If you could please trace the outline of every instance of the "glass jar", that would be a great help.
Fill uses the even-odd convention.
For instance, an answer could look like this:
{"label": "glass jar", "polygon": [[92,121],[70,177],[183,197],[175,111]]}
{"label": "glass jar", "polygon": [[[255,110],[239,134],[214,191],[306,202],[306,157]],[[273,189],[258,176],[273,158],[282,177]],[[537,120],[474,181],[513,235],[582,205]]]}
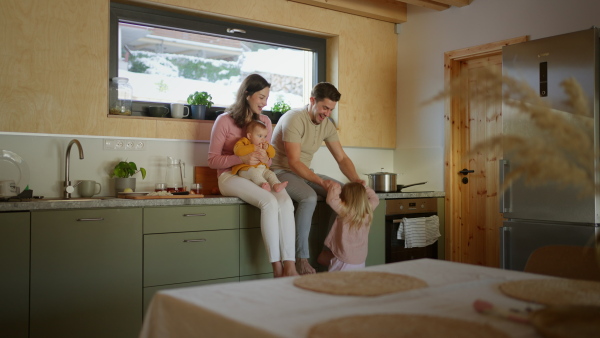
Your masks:
{"label": "glass jar", "polygon": [[118,115],[132,115],[132,98],[133,90],[131,86],[128,82],[128,78],[120,77],[113,77],[110,85],[109,92],[110,105],[109,106],[109,114]]}

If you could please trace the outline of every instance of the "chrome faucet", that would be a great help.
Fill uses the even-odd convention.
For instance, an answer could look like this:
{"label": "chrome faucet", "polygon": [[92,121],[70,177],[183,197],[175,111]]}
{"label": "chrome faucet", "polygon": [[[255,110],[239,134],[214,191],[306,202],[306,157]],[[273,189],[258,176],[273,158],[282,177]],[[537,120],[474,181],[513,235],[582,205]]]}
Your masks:
{"label": "chrome faucet", "polygon": [[65,166],[65,174],[64,189],[63,196],[67,199],[71,198],[71,193],[74,192],[74,186],[72,186],[69,176],[70,168],[70,153],[72,145],[76,144],[79,150],[79,158],[84,160],[84,155],[82,147],[80,143],[76,138],[70,141],[67,147],[66,153]]}

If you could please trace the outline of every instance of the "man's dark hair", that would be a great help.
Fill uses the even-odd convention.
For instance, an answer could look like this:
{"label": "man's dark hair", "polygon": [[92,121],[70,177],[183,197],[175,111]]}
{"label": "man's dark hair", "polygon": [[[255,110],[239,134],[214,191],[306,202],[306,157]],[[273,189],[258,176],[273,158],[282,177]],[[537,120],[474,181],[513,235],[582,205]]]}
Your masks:
{"label": "man's dark hair", "polygon": [[333,84],[326,82],[320,82],[315,86],[311,92],[311,97],[315,98],[317,102],[321,101],[327,98],[333,101],[337,102],[341,99],[341,94]]}

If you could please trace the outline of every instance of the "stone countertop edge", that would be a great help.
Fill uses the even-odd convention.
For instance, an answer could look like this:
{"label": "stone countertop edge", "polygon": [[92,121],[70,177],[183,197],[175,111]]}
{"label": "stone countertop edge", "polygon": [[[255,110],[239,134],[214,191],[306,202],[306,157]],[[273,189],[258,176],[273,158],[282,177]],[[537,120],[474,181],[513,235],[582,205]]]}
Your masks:
{"label": "stone countertop edge", "polygon": [[[229,197],[214,195],[209,195],[202,198],[176,199],[133,199],[113,198],[107,197],[94,199],[90,201],[78,201],[76,198],[72,200],[48,201],[37,201],[35,200],[23,202],[0,202],[0,212],[26,211],[37,210],[53,210],[76,209],[107,208],[153,207],[170,206],[222,205],[233,204],[245,204],[244,201],[236,197]],[[445,192],[430,191],[432,192],[412,192],[390,193],[378,193],[379,199],[418,198],[445,197]]]}

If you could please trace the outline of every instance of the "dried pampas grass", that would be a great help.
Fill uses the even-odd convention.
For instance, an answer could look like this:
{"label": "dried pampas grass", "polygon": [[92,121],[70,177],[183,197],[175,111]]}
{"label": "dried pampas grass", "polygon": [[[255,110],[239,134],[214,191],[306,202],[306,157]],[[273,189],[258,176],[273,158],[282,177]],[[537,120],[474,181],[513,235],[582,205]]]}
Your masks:
{"label": "dried pampas grass", "polygon": [[[528,125],[533,126],[535,130],[528,130],[524,133],[505,134],[485,140],[471,149],[471,154],[490,152],[499,148],[506,154],[511,154],[510,172],[506,175],[503,190],[514,180],[522,178],[530,185],[542,185],[552,182],[562,187],[573,187],[579,190],[582,195],[594,195],[596,190],[595,179],[598,169],[595,165],[598,158],[594,151],[594,120],[592,110],[582,89],[575,79],[568,79],[561,84],[568,97],[568,104],[572,109],[571,114],[552,109],[527,83],[503,75],[499,72],[492,69],[476,73],[474,80],[488,88],[479,87],[471,92],[466,92],[460,85],[460,79],[452,83],[441,93],[429,101],[434,101],[450,97],[467,97],[474,103],[489,101],[503,104],[503,110],[511,110],[517,112],[513,116],[519,119],[528,120]],[[503,87],[502,92],[491,89]]]}

